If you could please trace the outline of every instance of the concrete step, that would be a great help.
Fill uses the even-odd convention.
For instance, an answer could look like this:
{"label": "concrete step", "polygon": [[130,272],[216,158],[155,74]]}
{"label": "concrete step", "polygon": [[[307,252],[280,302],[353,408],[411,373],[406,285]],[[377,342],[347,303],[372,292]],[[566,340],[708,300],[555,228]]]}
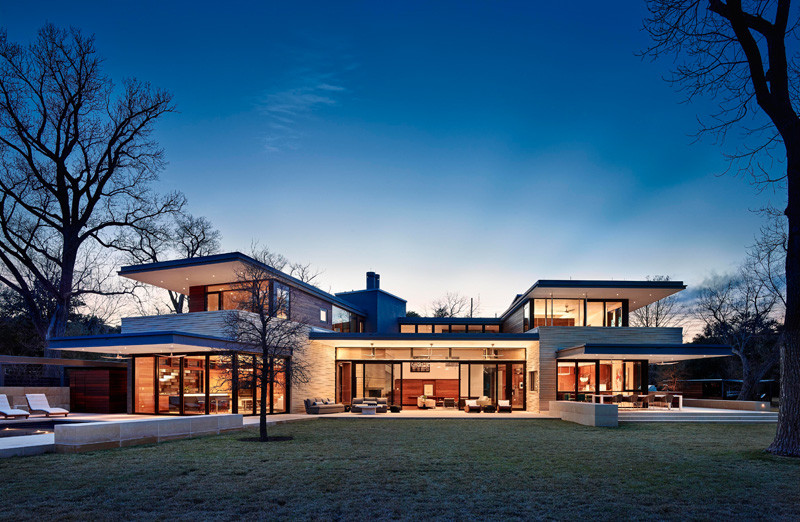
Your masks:
{"label": "concrete step", "polygon": [[619,414],[619,422],[777,422],[778,418],[777,414],[682,414]]}

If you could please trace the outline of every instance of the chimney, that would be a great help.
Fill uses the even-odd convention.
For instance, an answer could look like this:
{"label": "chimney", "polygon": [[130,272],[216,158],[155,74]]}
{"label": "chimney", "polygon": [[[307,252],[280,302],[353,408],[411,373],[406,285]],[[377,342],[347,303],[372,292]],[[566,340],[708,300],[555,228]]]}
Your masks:
{"label": "chimney", "polygon": [[380,275],[371,271],[366,273],[366,287],[368,290],[373,289],[380,289]]}

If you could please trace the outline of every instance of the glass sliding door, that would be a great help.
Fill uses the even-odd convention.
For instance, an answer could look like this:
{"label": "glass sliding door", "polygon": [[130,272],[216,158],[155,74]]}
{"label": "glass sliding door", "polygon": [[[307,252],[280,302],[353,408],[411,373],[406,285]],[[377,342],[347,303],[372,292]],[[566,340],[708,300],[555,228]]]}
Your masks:
{"label": "glass sliding door", "polygon": [[287,406],[286,373],[286,361],[283,359],[276,359],[273,364],[274,364],[273,370],[272,397],[271,403],[272,407],[270,413],[285,413]]}

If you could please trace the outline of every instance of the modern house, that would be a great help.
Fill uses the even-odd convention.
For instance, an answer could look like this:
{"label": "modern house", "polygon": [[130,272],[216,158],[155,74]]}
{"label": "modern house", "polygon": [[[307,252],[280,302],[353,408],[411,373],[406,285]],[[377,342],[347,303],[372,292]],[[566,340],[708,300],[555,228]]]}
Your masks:
{"label": "modern house", "polygon": [[[386,397],[389,403],[415,409],[420,395],[438,404],[457,405],[468,399],[509,400],[514,410],[547,411],[551,400],[583,401],[588,395],[647,391],[649,365],[732,354],[728,347],[683,344],[681,327],[630,327],[629,313],[685,289],[680,281],[616,281],[540,280],[515,298],[498,318],[462,318],[406,317],[406,301],[380,288],[380,275],[368,271],[365,290],[331,294],[236,252],[211,256],[123,267],[118,275],[188,296],[189,313],[122,318],[122,334],[53,339],[52,348],[119,355],[128,358],[129,413],[168,414],[259,413],[259,389],[255,386],[254,367],[259,355],[252,347],[235,345],[226,333],[226,314],[244,314],[234,282],[242,267],[255,264],[273,274],[268,291],[286,303],[286,317],[309,326],[308,342],[302,356],[308,369],[309,382],[292,386],[280,377],[271,387],[267,401],[269,413],[304,412],[303,398],[324,397],[348,404],[357,397]],[[279,370],[292,362],[289,358],[272,361]]]}

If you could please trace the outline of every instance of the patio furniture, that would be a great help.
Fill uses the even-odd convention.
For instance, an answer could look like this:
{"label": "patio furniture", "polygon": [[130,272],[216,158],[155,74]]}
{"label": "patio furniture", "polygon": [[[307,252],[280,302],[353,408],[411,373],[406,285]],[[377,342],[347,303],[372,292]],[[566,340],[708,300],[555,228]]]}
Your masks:
{"label": "patio furniture", "polygon": [[468,413],[472,412],[476,412],[480,413],[481,409],[481,406],[479,405],[477,400],[469,399],[465,401],[464,411]]}
{"label": "patio furniture", "polygon": [[455,398],[445,398],[444,401],[444,407],[447,408],[452,408],[456,407],[455,400]]}
{"label": "patio furniture", "polygon": [[342,404],[332,402],[326,399],[318,398],[312,399],[305,399],[304,402],[305,409],[307,414],[320,414],[341,413],[345,411],[345,406]]}
{"label": "patio furniture", "polygon": [[30,413],[45,413],[47,417],[54,415],[61,415],[68,416],[69,411],[63,408],[51,407],[48,402],[47,398],[45,394],[26,394],[26,399],[28,403]]}
{"label": "patio furniture", "polygon": [[511,413],[512,411],[512,407],[510,401],[511,400],[498,400],[497,405],[497,412],[506,412]]}
{"label": "patio furniture", "polygon": [[665,396],[666,405],[668,409],[672,409],[673,395],[674,394],[667,393]]}
{"label": "patio furniture", "polygon": [[351,412],[356,413],[361,413],[364,406],[376,406],[376,413],[386,413],[389,409],[388,398],[382,397],[384,398],[354,398],[351,403]]}
{"label": "patio furniture", "polygon": [[657,394],[653,394],[653,403],[652,401],[653,406],[667,408],[667,404],[666,395],[665,393],[655,393]]}
{"label": "patio furniture", "polygon": [[429,399],[424,395],[417,397],[417,406],[421,409],[435,409],[436,405],[435,399]]}
{"label": "patio furniture", "polygon": [[634,397],[634,407],[643,408],[648,408],[649,402],[649,396],[647,395],[638,395]]}
{"label": "patio furniture", "polygon": [[358,409],[359,409],[361,414],[364,415],[375,415],[378,407],[376,404],[369,404],[363,403],[365,404],[360,404]]}
{"label": "patio furniture", "polygon": [[477,404],[480,406],[484,407],[492,404],[492,400],[488,397],[486,396],[482,396],[477,399]]}
{"label": "patio furniture", "polygon": [[10,405],[7,396],[4,394],[0,394],[0,414],[4,415],[5,418],[12,417],[20,417],[24,416],[26,419],[29,417],[30,413],[24,410],[13,408]]}

